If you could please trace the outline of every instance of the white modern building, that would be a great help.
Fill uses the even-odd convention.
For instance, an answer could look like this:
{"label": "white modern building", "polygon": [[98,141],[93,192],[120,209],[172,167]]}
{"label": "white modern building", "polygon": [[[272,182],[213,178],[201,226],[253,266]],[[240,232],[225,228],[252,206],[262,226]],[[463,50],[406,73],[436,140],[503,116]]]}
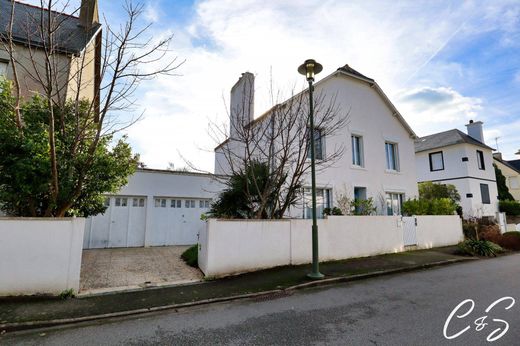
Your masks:
{"label": "white modern building", "polygon": [[[332,136],[318,136],[316,159],[329,156],[333,149],[342,146],[346,149],[343,156],[331,166],[317,172],[317,182],[318,208],[321,213],[325,207],[337,206],[335,199],[338,193],[346,193],[352,198],[366,199],[372,197],[378,209],[378,214],[400,214],[403,201],[417,196],[414,141],[417,137],[403,117],[374,80],[345,65],[322,79],[315,83],[315,95],[320,94],[335,98],[336,104],[340,112],[349,113],[348,125]],[[253,126],[258,122],[271,117],[269,112],[256,119],[252,107],[254,95],[247,90],[253,90],[254,76],[250,73],[244,73],[232,89],[230,107],[231,137],[215,148],[215,174],[229,174],[230,170],[227,152],[235,150],[235,155],[240,155],[238,146],[233,140],[233,122],[244,121]],[[310,197],[306,194],[310,194],[310,177],[306,177],[305,181],[304,196],[296,208],[291,209],[290,215],[296,217],[310,218]],[[233,116],[235,110],[244,108],[244,98],[250,105],[247,114],[244,118]]]}
{"label": "white modern building", "polygon": [[484,144],[482,122],[471,121],[467,126],[467,134],[455,129],[419,138],[415,144],[417,176],[418,182],[430,182],[454,185],[460,194],[464,217],[496,216],[498,209],[498,193],[493,162],[492,148]]}
{"label": "white modern building", "polygon": [[222,184],[211,175],[198,173],[148,169],[138,169],[136,173],[129,178],[129,182],[115,195],[106,197],[107,210],[102,214],[87,219],[84,236],[84,248],[142,247],[147,246],[188,245],[197,243],[199,231],[205,225],[200,216],[209,210],[211,202],[222,188]]}

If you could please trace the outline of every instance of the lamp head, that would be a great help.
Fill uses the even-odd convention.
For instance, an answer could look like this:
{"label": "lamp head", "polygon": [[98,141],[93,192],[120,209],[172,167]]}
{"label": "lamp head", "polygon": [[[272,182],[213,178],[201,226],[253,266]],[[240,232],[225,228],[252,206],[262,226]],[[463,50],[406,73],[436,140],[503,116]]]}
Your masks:
{"label": "lamp head", "polygon": [[303,64],[299,66],[298,71],[301,74],[306,76],[307,81],[314,81],[314,76],[319,73],[323,70],[323,66],[312,59],[307,59]]}

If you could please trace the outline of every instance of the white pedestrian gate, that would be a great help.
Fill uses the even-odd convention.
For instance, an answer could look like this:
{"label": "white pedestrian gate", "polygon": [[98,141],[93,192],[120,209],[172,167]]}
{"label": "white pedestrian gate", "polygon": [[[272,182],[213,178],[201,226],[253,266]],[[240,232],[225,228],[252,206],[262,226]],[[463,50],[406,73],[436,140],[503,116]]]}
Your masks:
{"label": "white pedestrian gate", "polygon": [[417,218],[415,217],[402,217],[403,231],[403,236],[404,246],[412,246],[417,245]]}

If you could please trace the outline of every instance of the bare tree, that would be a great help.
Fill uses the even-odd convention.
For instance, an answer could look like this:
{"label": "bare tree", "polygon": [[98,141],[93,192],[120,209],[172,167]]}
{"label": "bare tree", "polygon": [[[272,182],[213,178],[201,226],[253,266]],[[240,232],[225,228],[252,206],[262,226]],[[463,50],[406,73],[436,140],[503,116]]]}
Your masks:
{"label": "bare tree", "polygon": [[[24,121],[20,106],[24,96],[23,82],[29,82],[47,103],[48,115],[48,139],[52,178],[49,183],[52,199],[44,216],[63,216],[82,192],[86,176],[80,172],[88,172],[101,140],[106,136],[111,136],[135,123],[141,116],[123,122],[119,116],[124,111],[133,110],[136,100],[134,94],[140,82],[161,76],[173,75],[182,62],[171,56],[169,48],[173,35],[156,38],[149,34],[150,24],[142,25],[140,20],[144,5],[127,0],[123,8],[127,21],[122,25],[112,26],[110,21],[104,17],[104,23],[85,27],[84,49],[79,52],[72,52],[67,49],[71,40],[79,40],[78,36],[68,38],[70,14],[83,16],[82,8],[72,8],[68,1],[59,5],[53,0],[41,1],[40,5],[43,10],[36,15],[24,14],[24,23],[15,22],[17,10],[23,5],[12,0],[9,14],[10,18],[7,30],[0,37],[4,50],[9,54],[13,75],[16,121],[16,125],[22,135],[24,130]],[[56,135],[65,135],[65,131],[74,131],[73,140],[69,148],[71,156],[76,155],[88,136],[90,145],[81,155],[87,155],[72,190],[66,198],[58,197],[60,190],[60,179],[68,179],[58,173],[60,164],[56,151]],[[76,105],[74,127],[68,126],[62,112],[55,113],[56,107],[63,107],[69,101]],[[26,36],[23,45],[13,33],[15,25],[20,35],[20,26],[24,26]],[[88,118],[82,115],[79,104],[88,102]]]}
{"label": "bare tree", "polygon": [[[254,213],[253,218],[281,218],[287,215],[290,209],[301,198],[306,176],[310,172],[309,147],[311,132],[308,124],[309,114],[309,93],[305,91],[294,95],[287,100],[274,106],[262,116],[249,123],[246,116],[241,116],[252,101],[253,91],[243,93],[244,98],[241,104],[230,110],[231,125],[229,133],[233,134],[215,149],[217,170],[228,175],[246,175],[247,182],[243,192]],[[335,95],[328,95],[323,92],[317,92],[314,99],[315,105],[315,135],[318,145],[324,145],[326,139],[333,137],[348,124],[349,112],[342,112]],[[331,166],[344,154],[344,144],[333,146],[329,140],[326,150],[320,148],[316,163],[318,172]],[[228,135],[227,126],[210,124],[210,135],[218,141]],[[247,169],[259,164],[266,166],[268,177],[259,176],[265,174],[265,170]],[[273,91],[271,99],[275,99]]]}

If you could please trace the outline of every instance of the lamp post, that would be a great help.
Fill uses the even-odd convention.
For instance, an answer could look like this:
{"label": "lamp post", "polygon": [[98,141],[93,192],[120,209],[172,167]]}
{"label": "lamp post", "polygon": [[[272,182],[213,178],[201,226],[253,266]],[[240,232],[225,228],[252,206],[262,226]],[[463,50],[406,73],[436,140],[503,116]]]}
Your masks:
{"label": "lamp post", "polygon": [[314,76],[322,71],[323,66],[312,59],[308,59],[298,68],[298,72],[303,75],[305,75],[309,85],[309,112],[310,134],[311,167],[312,218],[313,220],[312,227],[312,272],[307,275],[313,280],[321,279],[325,276],[319,272],[318,238],[318,231],[316,209],[316,187],[315,164],[315,149],[314,126],[313,89]]}

